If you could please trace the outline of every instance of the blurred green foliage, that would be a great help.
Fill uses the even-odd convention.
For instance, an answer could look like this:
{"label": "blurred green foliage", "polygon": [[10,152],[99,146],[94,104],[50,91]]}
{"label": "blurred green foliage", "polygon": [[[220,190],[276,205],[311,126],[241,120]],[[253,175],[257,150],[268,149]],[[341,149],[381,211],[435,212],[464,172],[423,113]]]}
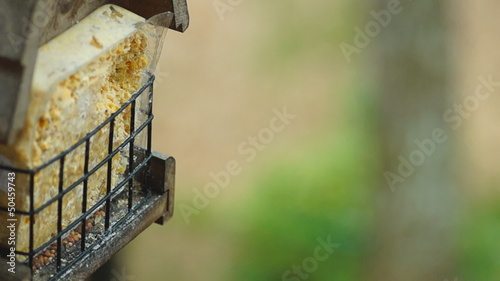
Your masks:
{"label": "blurred green foliage", "polygon": [[366,2],[361,3],[356,1],[351,2],[329,1],[260,1],[259,7],[262,11],[260,21],[266,23],[262,31],[263,37],[258,40],[254,53],[255,59],[253,60],[254,66],[257,71],[256,75],[269,75],[287,77],[287,72],[301,72],[296,69],[286,68],[300,57],[307,57],[311,59],[317,56],[343,67],[346,62],[338,45],[343,41],[351,42],[354,36],[354,27],[363,22],[366,15],[362,12],[367,6]]}
{"label": "blurred green foliage", "polygon": [[500,243],[497,241],[500,233],[500,204],[499,200],[496,198],[480,204],[474,204],[467,209],[467,215],[463,214],[459,238],[458,257],[458,264],[460,280],[471,280],[492,281],[499,280],[500,272]]}
{"label": "blurred green foliage", "polygon": [[[312,273],[308,280],[363,280],[365,261],[369,248],[372,217],[371,194],[373,190],[373,163],[374,145],[367,126],[356,121],[361,119],[353,118],[334,133],[325,132],[324,138],[284,157],[253,183],[253,194],[246,203],[244,220],[248,226],[247,230],[240,238],[236,246],[237,256],[234,263],[232,280],[251,281],[282,280],[282,275],[294,265],[301,266],[304,259],[313,255],[315,248],[319,245],[317,239],[331,236],[331,240],[340,245],[326,261],[319,262],[318,269]],[[351,111],[359,113],[359,109]]]}
{"label": "blurred green foliage", "polygon": [[[152,262],[144,258],[138,267],[158,271],[156,280],[162,280],[164,272],[181,272],[171,280],[191,280],[188,273],[192,271],[206,272],[208,267],[220,267],[229,272],[229,277],[217,276],[208,280],[264,281],[281,280],[284,273],[295,265],[301,265],[304,259],[313,255],[318,244],[317,239],[331,237],[332,241],[340,245],[325,261],[318,263],[318,269],[306,280],[323,281],[352,281],[365,280],[373,241],[374,219],[372,201],[377,189],[380,159],[374,139],[377,135],[373,121],[377,119],[373,110],[377,100],[370,88],[375,81],[364,73],[366,66],[347,64],[338,46],[343,40],[351,44],[355,34],[354,27],[361,26],[370,16],[366,1],[259,1],[252,19],[260,28],[259,36],[251,47],[252,54],[242,69],[230,70],[243,72],[251,68],[253,72],[248,74],[251,87],[256,88],[264,84],[276,85],[276,89],[265,90],[261,93],[271,105],[274,101],[269,98],[280,94],[290,98],[293,94],[286,90],[290,83],[311,91],[302,93],[306,99],[308,95],[331,95],[331,119],[335,115],[333,111],[340,108],[340,125],[330,126],[328,122],[306,141],[290,140],[292,151],[271,160],[264,155],[259,160],[256,178],[245,178],[244,188],[252,191],[242,200],[231,200],[227,203],[215,199],[186,225],[179,211],[165,231],[181,233],[169,241],[172,245],[180,245],[178,251],[153,248],[171,255],[170,262],[164,262],[167,269],[151,266]],[[497,281],[500,275],[500,245],[497,238],[500,231],[500,202],[495,201],[470,207],[460,219],[459,239],[457,244],[458,280]],[[331,82],[329,93],[317,93],[310,89],[310,81],[304,81],[305,73],[301,67],[311,60],[320,71],[323,79]],[[231,251],[210,252],[210,260],[205,260],[198,245],[214,243],[220,240],[227,244]],[[192,191],[181,181],[176,204],[192,202]],[[353,80],[334,84],[338,76]],[[271,155],[274,144],[266,149],[266,155]],[[231,255],[227,260],[219,256],[226,254]],[[242,188],[233,183],[231,189]],[[182,253],[187,257],[183,260],[178,258]]]}

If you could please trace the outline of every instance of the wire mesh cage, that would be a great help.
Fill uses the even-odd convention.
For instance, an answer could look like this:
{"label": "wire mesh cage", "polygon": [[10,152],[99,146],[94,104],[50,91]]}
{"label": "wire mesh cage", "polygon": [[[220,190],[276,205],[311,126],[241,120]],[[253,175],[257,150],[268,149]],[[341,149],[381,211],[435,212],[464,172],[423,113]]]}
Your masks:
{"label": "wire mesh cage", "polygon": [[[0,208],[0,219],[12,228],[3,233],[2,257],[8,257],[8,262],[13,260],[28,267],[32,280],[59,280],[80,262],[102,246],[119,229],[124,232],[123,225],[129,223],[141,213],[145,212],[153,197],[164,192],[165,175],[160,172],[152,175],[156,158],[151,150],[153,90],[154,75],[150,75],[144,85],[102,123],[78,142],[44,164],[34,169],[24,170],[0,164],[0,179],[6,186],[9,196],[20,196],[14,192],[21,185],[29,185],[29,195],[22,198],[8,198]],[[129,134],[119,136],[118,126],[124,126]],[[173,206],[160,207],[160,215],[164,215]],[[42,188],[41,184],[51,186],[44,186],[45,196],[38,196],[36,191]],[[96,145],[101,147],[105,146],[102,153],[96,155]],[[26,211],[15,204],[30,206]],[[172,198],[167,198],[167,203],[171,205]],[[24,204],[20,204],[21,200],[29,200]],[[164,166],[160,166],[160,170],[166,171]]]}

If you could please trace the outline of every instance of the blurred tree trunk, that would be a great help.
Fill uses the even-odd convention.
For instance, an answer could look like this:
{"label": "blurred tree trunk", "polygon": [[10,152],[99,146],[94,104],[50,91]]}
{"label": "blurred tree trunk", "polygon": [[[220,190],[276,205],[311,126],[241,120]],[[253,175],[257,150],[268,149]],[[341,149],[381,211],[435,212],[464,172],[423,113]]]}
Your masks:
{"label": "blurred tree trunk", "polygon": [[374,12],[388,11],[389,5],[400,2],[399,13],[391,13],[391,20],[373,40],[376,60],[377,90],[380,98],[378,131],[382,158],[381,189],[376,192],[376,249],[370,268],[370,280],[383,281],[435,281],[453,280],[453,227],[455,212],[455,193],[449,171],[450,165],[451,135],[447,132],[443,114],[448,107],[447,102],[450,91],[449,79],[451,67],[447,57],[449,44],[443,2],[439,1],[413,1],[375,0]]}

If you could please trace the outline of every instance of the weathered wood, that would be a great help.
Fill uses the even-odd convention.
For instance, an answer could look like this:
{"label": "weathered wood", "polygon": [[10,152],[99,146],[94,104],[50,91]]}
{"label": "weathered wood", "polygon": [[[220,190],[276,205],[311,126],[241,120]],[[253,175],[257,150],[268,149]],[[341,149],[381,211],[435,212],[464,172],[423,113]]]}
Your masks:
{"label": "weathered wood", "polygon": [[[381,187],[376,193],[376,253],[372,261],[370,279],[376,281],[387,280],[410,281],[433,280],[444,280],[452,277],[453,263],[453,228],[455,201],[455,192],[449,172],[450,164],[450,136],[443,118],[443,114],[447,108],[447,101],[450,90],[449,80],[450,72],[450,63],[448,59],[448,37],[444,7],[442,1],[398,1],[376,0],[374,11],[386,10],[389,2],[401,3],[402,11],[397,14],[392,14],[392,20],[373,41],[376,61],[377,84],[376,89],[380,96],[378,128],[382,165],[380,173]],[[446,141],[432,145],[424,140],[432,138],[436,129],[443,130]],[[415,171],[401,174],[399,170],[404,164],[402,159],[408,160]],[[421,141],[428,145],[428,153],[415,143]],[[415,160],[422,155],[424,160],[412,161],[420,165],[412,164],[411,158]],[[386,172],[401,177],[396,180]]]}

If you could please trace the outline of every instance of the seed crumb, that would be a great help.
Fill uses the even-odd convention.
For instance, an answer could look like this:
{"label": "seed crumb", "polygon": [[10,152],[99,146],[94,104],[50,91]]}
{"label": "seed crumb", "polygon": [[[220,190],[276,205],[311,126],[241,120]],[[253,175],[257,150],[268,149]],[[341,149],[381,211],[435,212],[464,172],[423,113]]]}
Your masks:
{"label": "seed crumb", "polygon": [[112,11],[113,15],[115,15],[121,18],[123,17],[123,14],[118,11],[112,6],[110,6],[110,8]]}
{"label": "seed crumb", "polygon": [[98,48],[102,49],[103,47],[103,45],[99,42],[95,36],[93,36],[91,41],[90,44],[91,45]]}

